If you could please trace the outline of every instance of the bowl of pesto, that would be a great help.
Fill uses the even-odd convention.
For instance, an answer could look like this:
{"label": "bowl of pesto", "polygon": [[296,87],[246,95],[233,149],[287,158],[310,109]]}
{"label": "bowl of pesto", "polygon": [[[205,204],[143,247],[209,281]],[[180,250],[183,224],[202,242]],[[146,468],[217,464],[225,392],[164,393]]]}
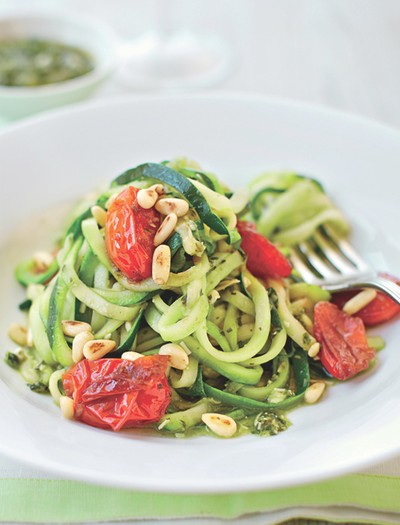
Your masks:
{"label": "bowl of pesto", "polygon": [[53,12],[37,10],[32,12],[18,11],[0,13],[0,117],[7,119],[15,119],[63,105],[80,101],[93,94],[113,72],[116,61],[116,42],[113,32],[99,21],[78,15],[72,12]]}

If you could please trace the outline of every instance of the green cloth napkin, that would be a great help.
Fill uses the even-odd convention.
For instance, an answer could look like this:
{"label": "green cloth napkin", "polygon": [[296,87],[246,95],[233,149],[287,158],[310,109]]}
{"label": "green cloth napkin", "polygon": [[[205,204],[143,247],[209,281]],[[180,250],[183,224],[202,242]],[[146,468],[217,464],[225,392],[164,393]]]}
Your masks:
{"label": "green cloth napkin", "polygon": [[[398,520],[400,524],[400,478],[396,477],[365,474],[354,474],[341,478],[298,487],[235,494],[195,495],[157,494],[97,486],[75,481],[40,479],[0,479],[0,522],[61,523],[77,523],[81,522],[155,519],[202,518],[211,517],[233,519],[247,514],[265,512],[292,507],[329,507],[334,506],[355,507],[378,512],[399,512]],[[387,521],[374,521],[373,523],[387,524]],[[369,523],[361,520],[356,523]],[[339,520],[335,522],[345,523]]]}

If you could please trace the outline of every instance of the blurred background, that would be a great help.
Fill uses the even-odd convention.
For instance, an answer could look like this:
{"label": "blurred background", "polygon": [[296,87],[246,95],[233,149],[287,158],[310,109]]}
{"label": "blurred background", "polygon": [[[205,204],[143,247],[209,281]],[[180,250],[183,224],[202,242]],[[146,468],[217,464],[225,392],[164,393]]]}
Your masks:
{"label": "blurred background", "polygon": [[[98,19],[109,25],[116,35],[119,66],[113,75],[96,91],[95,98],[114,96],[123,93],[163,92],[176,89],[196,91],[202,89],[230,90],[252,92],[274,97],[282,97],[320,104],[363,115],[394,126],[400,126],[400,106],[397,99],[400,89],[399,57],[400,53],[400,2],[396,0],[149,0],[37,0],[0,0],[0,13],[10,9],[29,7],[63,8]],[[195,82],[182,86],[166,86],[125,77],[120,65],[139,38],[160,27],[167,34],[183,28],[192,34],[217,36],[220,40],[223,63],[218,74],[204,82]]]}

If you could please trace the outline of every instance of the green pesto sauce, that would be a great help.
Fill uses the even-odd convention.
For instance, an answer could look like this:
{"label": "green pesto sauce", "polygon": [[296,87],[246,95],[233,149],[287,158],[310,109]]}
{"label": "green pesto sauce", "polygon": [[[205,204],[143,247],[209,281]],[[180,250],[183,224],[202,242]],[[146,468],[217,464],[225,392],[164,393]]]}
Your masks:
{"label": "green pesto sauce", "polygon": [[22,39],[20,40],[8,40],[0,41],[0,85],[18,87],[34,87],[66,81],[84,75],[93,70],[94,64],[92,57],[86,52],[81,49],[50,40],[30,39]]}
{"label": "green pesto sauce", "polygon": [[[291,425],[290,421],[286,418],[284,414],[274,411],[270,411],[254,413],[248,412],[241,409],[236,409],[232,411],[220,410],[219,413],[225,413],[234,419],[237,424],[237,430],[233,437],[234,438],[252,434],[263,437],[272,436],[284,431]],[[208,429],[205,424],[200,423],[188,428],[183,432],[174,433],[163,430],[157,431],[163,435],[178,438],[190,438],[204,436],[208,436],[219,437]]]}

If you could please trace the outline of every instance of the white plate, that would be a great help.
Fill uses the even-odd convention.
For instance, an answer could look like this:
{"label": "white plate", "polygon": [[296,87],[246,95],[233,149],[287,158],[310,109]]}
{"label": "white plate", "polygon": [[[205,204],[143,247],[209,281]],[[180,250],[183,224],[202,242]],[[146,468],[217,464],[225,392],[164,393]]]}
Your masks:
{"label": "white plate", "polygon": [[[11,346],[5,335],[6,326],[20,316],[16,307],[22,294],[12,278],[13,265],[37,247],[46,247],[50,243],[48,228],[38,220],[26,220],[47,208],[75,199],[129,167],[145,161],[157,161],[183,154],[197,160],[235,187],[239,186],[264,169],[289,168],[318,177],[354,222],[354,243],[380,269],[400,273],[398,232],[399,214],[400,132],[355,117],[294,103],[234,95],[214,95],[196,97],[127,99],[76,107],[16,125],[0,135],[1,180],[0,207],[1,240],[8,245],[1,250],[0,343],[3,351]],[[399,324],[392,323],[376,331],[384,335],[388,343],[372,373],[331,388],[322,403],[297,409],[290,414],[293,425],[285,433],[266,439],[249,436],[238,439],[222,440],[209,437],[185,440],[148,437],[130,432],[115,434],[64,420],[50,399],[30,392],[14,372],[1,363],[0,399],[0,451],[53,473],[103,484],[156,491],[185,492],[217,492],[274,488],[308,482],[342,474],[390,457],[400,451],[400,393]],[[11,243],[5,240],[16,226],[25,220],[24,228]]]}

